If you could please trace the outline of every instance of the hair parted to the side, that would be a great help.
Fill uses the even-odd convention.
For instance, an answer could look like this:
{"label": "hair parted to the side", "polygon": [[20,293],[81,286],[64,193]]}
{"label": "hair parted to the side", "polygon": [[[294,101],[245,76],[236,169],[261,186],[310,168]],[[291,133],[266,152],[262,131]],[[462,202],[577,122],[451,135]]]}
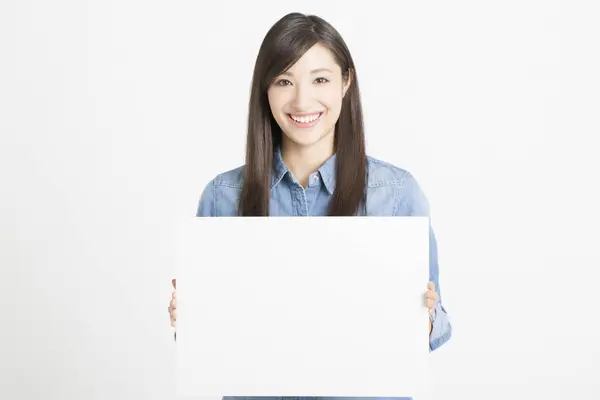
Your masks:
{"label": "hair parted to the side", "polygon": [[241,216],[269,216],[270,183],[275,146],[280,145],[282,132],[271,113],[267,93],[269,86],[277,76],[291,67],[297,61],[314,45],[318,43],[329,49],[340,67],[345,78],[352,78],[351,83],[344,97],[340,115],[335,127],[334,137],[336,158],[335,179],[335,188],[328,212],[329,216],[353,216],[364,206],[366,195],[365,183],[367,170],[367,160],[365,146],[363,116],[358,83],[354,62],[342,37],[333,26],[318,16],[290,13],[275,23],[267,33],[259,50],[254,69],[249,105],[246,152],[243,182],[237,213]]}

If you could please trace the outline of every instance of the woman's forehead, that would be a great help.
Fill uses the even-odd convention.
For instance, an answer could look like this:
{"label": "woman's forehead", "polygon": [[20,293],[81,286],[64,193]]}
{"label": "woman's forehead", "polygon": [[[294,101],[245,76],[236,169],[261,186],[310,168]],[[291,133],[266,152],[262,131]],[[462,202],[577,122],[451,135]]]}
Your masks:
{"label": "woman's forehead", "polygon": [[307,51],[307,52],[303,54],[301,58],[287,70],[284,74],[289,75],[312,73],[335,72],[339,72],[340,68],[332,52],[324,46],[320,44],[316,44]]}

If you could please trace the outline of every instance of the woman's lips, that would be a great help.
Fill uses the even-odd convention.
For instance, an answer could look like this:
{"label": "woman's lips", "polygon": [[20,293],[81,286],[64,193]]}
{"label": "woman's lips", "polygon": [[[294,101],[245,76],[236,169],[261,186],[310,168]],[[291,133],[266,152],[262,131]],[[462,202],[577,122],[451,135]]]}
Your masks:
{"label": "woman's lips", "polygon": [[318,113],[303,114],[297,115],[299,114],[288,114],[288,117],[293,124],[299,127],[305,128],[314,126],[316,124],[320,121],[320,118],[323,114],[323,112],[316,112]]}

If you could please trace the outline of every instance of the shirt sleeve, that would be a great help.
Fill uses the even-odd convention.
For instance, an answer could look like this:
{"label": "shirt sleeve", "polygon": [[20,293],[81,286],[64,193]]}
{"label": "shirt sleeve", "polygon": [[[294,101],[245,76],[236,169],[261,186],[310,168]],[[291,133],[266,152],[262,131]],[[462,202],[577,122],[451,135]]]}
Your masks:
{"label": "shirt sleeve", "polygon": [[215,189],[215,183],[214,178],[206,185],[201,195],[196,213],[196,217],[211,217],[216,216]]}
{"label": "shirt sleeve", "polygon": [[[449,340],[452,334],[452,326],[447,312],[442,303],[442,295],[440,287],[437,240],[430,219],[429,230],[429,280],[433,282],[438,296],[438,301],[435,306],[429,343],[430,347],[430,351],[434,351]],[[415,178],[407,171],[402,181],[402,188],[406,193],[401,198],[402,204],[398,205],[397,209],[406,210],[409,216],[423,216],[430,217],[429,204],[427,199]]]}
{"label": "shirt sleeve", "polygon": [[430,279],[435,285],[436,291],[438,294],[438,301],[435,306],[431,332],[430,337],[430,351],[434,351],[450,339],[452,332],[452,328],[447,311],[442,304],[442,300],[439,281],[439,270],[437,250],[437,244],[434,232],[430,225],[430,269]]}

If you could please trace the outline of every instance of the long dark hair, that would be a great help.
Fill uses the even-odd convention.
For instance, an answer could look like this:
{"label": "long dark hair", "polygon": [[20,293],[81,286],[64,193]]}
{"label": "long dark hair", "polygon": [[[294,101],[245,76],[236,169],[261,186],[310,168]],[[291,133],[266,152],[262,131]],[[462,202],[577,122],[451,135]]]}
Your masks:
{"label": "long dark hair", "polygon": [[363,117],[358,82],[354,63],[350,53],[342,37],[334,27],[318,16],[290,13],[275,23],[265,36],[255,63],[249,106],[246,152],[246,160],[244,168],[243,184],[238,207],[238,214],[242,216],[269,216],[270,185],[275,147],[281,144],[281,130],[271,113],[267,93],[269,87],[277,76],[288,69],[297,61],[314,45],[318,43],[329,49],[340,66],[345,79],[351,78],[351,83],[343,99],[340,115],[335,127],[334,142],[336,156],[335,187],[328,211],[329,216],[354,216],[364,206],[366,195],[365,183],[367,170],[367,160],[365,146]]}

